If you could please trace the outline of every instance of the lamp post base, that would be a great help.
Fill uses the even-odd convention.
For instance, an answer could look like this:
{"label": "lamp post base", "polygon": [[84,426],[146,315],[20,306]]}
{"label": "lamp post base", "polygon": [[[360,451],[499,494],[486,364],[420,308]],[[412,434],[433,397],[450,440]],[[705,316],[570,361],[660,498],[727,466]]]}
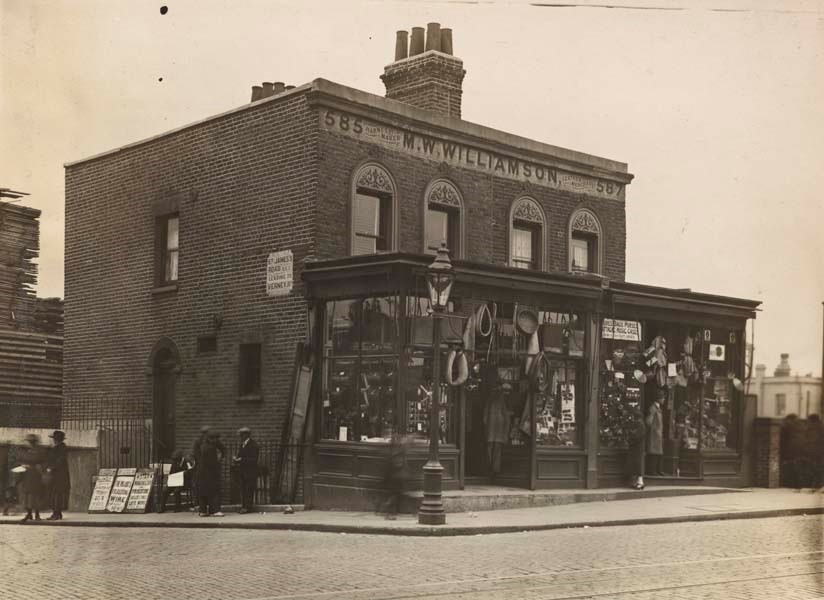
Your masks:
{"label": "lamp post base", "polygon": [[443,467],[438,461],[429,461],[423,467],[423,499],[419,507],[418,516],[418,520],[419,524],[428,525],[442,525],[446,523],[446,518],[442,498],[442,485]]}

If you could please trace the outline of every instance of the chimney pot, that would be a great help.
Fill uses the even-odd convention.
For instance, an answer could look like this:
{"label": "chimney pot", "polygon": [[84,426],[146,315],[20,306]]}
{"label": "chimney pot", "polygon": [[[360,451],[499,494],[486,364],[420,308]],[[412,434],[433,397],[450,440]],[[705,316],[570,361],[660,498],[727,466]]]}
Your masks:
{"label": "chimney pot", "polygon": [[297,86],[291,85],[286,85],[285,88],[286,91],[288,91],[293,89]]}
{"label": "chimney pot", "polygon": [[426,51],[434,50],[439,51],[441,50],[441,37],[440,24],[435,22],[427,24],[426,43]]}
{"label": "chimney pot", "polygon": [[441,45],[441,51],[446,54],[453,55],[452,30],[451,28],[442,28],[440,41]]}
{"label": "chimney pot", "polygon": [[285,86],[283,82],[275,82],[273,85],[273,95],[279,94],[285,91]]}
{"label": "chimney pot", "polygon": [[396,32],[395,60],[396,61],[404,59],[408,57],[408,31],[401,30]]}
{"label": "chimney pot", "polygon": [[252,92],[251,101],[254,102],[261,99],[262,94],[262,90],[263,91],[261,86],[252,86]]}
{"label": "chimney pot", "polygon": [[412,30],[409,52],[410,57],[423,53],[424,49],[424,28],[420,27],[413,27]]}
{"label": "chimney pot", "polygon": [[262,93],[261,98],[265,98],[269,97],[273,95],[273,83],[269,82],[263,82],[262,87]]}

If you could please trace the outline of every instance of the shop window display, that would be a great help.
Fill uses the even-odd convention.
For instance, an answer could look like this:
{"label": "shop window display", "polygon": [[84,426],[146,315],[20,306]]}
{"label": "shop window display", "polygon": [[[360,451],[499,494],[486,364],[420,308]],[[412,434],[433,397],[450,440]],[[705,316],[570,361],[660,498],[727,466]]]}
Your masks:
{"label": "shop window display", "polygon": [[397,316],[398,298],[393,296],[334,301],[327,303],[326,371],[324,381],[322,439],[344,441],[389,441],[393,432],[398,365],[398,331]]}
{"label": "shop window display", "polygon": [[602,325],[601,356],[599,363],[600,385],[600,415],[599,419],[601,447],[625,449],[635,428],[636,417],[633,408],[643,408],[643,390],[647,379],[646,375],[647,363],[641,350],[642,330],[639,322],[614,319],[605,319]]}
{"label": "shop window display", "polygon": [[537,444],[544,446],[578,446],[580,441],[578,407],[581,403],[577,400],[582,388],[580,383],[579,370],[575,362],[551,360],[548,364],[547,386],[545,390],[537,392],[535,397]]}
{"label": "shop window display", "polygon": [[[406,423],[407,433],[425,438],[429,436],[431,402],[433,397],[432,372],[432,357],[431,352],[416,351],[409,354],[406,365],[406,374],[403,392],[404,403],[406,407]],[[460,389],[441,382],[439,420],[440,442],[446,444],[456,444],[457,432],[457,395]],[[443,352],[441,358],[441,372],[446,373],[446,360]]]}

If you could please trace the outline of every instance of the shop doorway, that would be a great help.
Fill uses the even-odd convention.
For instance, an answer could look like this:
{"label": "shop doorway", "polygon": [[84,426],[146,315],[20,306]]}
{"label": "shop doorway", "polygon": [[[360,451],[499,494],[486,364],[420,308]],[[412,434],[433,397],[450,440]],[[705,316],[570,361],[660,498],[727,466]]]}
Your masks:
{"label": "shop doorway", "polygon": [[176,446],[175,392],[177,371],[179,371],[177,355],[174,347],[165,344],[154,351],[152,363],[153,385],[152,420],[153,442],[153,453],[155,460],[169,459]]}

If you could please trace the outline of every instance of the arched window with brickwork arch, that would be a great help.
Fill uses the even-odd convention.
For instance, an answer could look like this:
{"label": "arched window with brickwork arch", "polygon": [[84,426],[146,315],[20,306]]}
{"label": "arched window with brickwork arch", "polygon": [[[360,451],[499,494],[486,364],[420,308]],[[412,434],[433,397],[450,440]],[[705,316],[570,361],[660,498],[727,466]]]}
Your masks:
{"label": "arched window with brickwork arch", "polygon": [[542,207],[536,200],[530,197],[520,197],[511,204],[509,222],[509,265],[518,268],[537,270],[546,270],[547,266],[546,255],[546,242],[547,220]]}
{"label": "arched window with brickwork arch", "polygon": [[374,162],[369,162],[362,165],[356,170],[352,179],[350,210],[350,255],[370,254],[395,251],[397,247],[397,188],[393,179],[386,168]]}
{"label": "arched window with brickwork arch", "polygon": [[570,219],[568,243],[569,271],[573,271],[601,274],[603,269],[603,257],[602,228],[599,219],[593,211],[583,208],[575,211]]}
{"label": "arched window with brickwork arch", "polygon": [[465,251],[465,229],[464,225],[465,215],[463,199],[461,194],[456,185],[446,179],[436,179],[429,184],[425,191],[423,201],[423,220],[424,224],[423,247],[423,252],[432,254],[436,252],[442,242],[446,243],[452,258],[463,258]]}

